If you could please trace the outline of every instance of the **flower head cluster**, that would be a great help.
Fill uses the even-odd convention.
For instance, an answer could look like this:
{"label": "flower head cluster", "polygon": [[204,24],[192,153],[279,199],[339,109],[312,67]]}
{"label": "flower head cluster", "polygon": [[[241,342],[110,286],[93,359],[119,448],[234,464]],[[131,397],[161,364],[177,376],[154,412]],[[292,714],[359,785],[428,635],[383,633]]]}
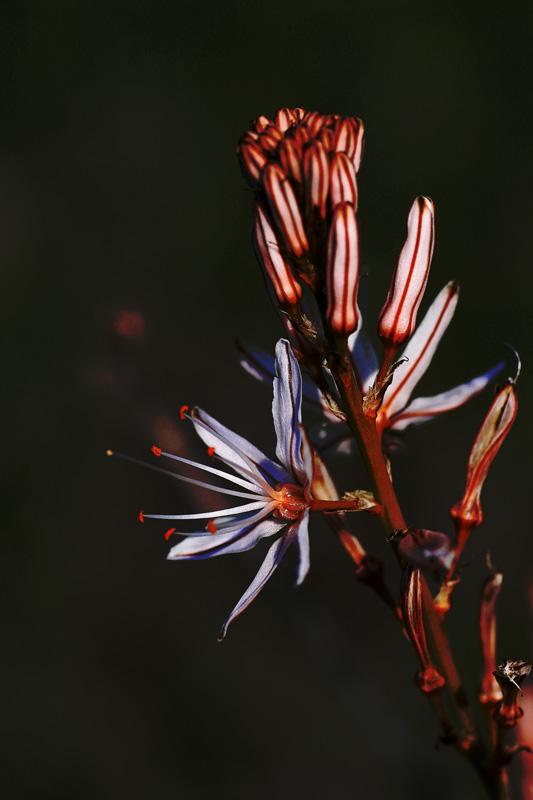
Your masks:
{"label": "flower head cluster", "polygon": [[[172,560],[201,559],[219,555],[241,552],[252,548],[262,539],[281,534],[271,546],[258,573],[225,622],[219,638],[224,638],[228,626],[256,597],[276,568],[290,544],[296,540],[299,551],[297,585],[303,581],[309,569],[308,517],[311,504],[312,459],[301,430],[302,379],[299,367],[288,342],[282,339],[276,346],[275,372],[272,411],[277,440],[276,454],[278,462],[273,461],[244,438],[234,433],[198,408],[192,410],[190,417],[197,433],[208,447],[208,451],[233,471],[229,472],[166,453],[155,447],[152,451],[158,456],[165,456],[208,472],[238,487],[230,489],[187,478],[182,479],[223,494],[244,498],[247,502],[231,508],[190,514],[143,514],[141,519],[190,520],[208,520],[207,528],[183,535],[187,537],[169,551],[168,558]],[[167,534],[177,533],[173,527]]]}

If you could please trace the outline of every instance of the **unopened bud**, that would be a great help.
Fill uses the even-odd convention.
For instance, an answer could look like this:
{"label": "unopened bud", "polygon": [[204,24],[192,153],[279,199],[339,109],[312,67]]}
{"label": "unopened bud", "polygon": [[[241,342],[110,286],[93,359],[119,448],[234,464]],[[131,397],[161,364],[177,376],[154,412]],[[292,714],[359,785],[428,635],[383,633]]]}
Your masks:
{"label": "unopened bud", "polygon": [[432,201],[425,197],[418,197],[413,204],[407,222],[407,238],[399,258],[386,301],[379,318],[378,333],[385,346],[395,349],[409,339],[413,332],[416,324],[416,315],[426,287],[434,245],[434,207]]}
{"label": "unopened bud", "polygon": [[359,239],[357,221],[353,206],[348,203],[340,203],[335,210],[329,233],[327,255],[327,288],[328,304],[326,317],[330,331],[338,335],[349,335],[357,329],[359,314],[357,306],[358,273],[359,269]]}
{"label": "unopened bud", "polygon": [[278,111],[276,117],[276,124],[279,129],[284,132],[292,125],[297,123],[298,117],[295,110],[288,108],[283,108]]}
{"label": "unopened bud", "polygon": [[279,146],[278,155],[282,168],[288,177],[299,183],[302,183],[302,170],[301,163],[303,159],[301,146],[294,140],[296,139],[285,137]]}
{"label": "unopened bud", "polygon": [[348,117],[343,119],[339,122],[336,135],[335,146],[336,152],[341,152],[345,153],[354,165],[356,174],[360,167],[363,151],[364,129],[363,124],[359,118]]}
{"label": "unopened bud", "polygon": [[261,202],[257,202],[253,240],[256,254],[260,264],[266,273],[266,277],[273,289],[280,306],[291,314],[296,314],[302,295],[302,289],[293,274],[290,265],[283,257],[268,215]]}
{"label": "unopened bud", "polygon": [[334,209],[339,203],[346,202],[351,203],[356,211],[357,209],[357,186],[355,169],[352,162],[345,153],[336,153],[332,158],[330,170],[330,193],[331,207]]}
{"label": "unopened bud", "polygon": [[326,212],[326,203],[328,195],[330,179],[329,170],[329,163],[326,151],[322,142],[316,142],[306,150],[304,157],[304,172],[306,183],[306,189],[309,208],[317,210],[320,217],[325,220]]}
{"label": "unopened bud", "polygon": [[256,187],[267,159],[260,146],[248,136],[239,143],[237,150],[240,165],[244,175],[249,184],[254,188]]}
{"label": "unopened bud", "polygon": [[263,173],[263,183],[272,216],[277,228],[282,234],[288,249],[297,259],[304,253],[308,251],[309,247],[297,202],[293,189],[286,175],[280,166],[276,164],[268,164]]}

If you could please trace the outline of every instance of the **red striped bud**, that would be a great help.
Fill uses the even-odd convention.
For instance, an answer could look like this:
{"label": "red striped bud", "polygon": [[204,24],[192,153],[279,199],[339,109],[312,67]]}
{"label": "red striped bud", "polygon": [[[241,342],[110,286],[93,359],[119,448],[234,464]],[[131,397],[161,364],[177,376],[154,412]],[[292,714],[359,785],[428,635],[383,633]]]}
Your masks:
{"label": "red striped bud", "polygon": [[413,204],[407,222],[407,238],[399,258],[386,301],[379,318],[378,333],[384,344],[395,349],[409,339],[413,332],[416,324],[416,315],[426,287],[434,245],[434,207],[432,201],[425,197],[418,197]]}
{"label": "red striped bud", "polygon": [[316,142],[306,150],[304,157],[304,172],[306,183],[306,188],[308,203],[311,209],[317,209],[322,219],[325,219],[326,213],[326,204],[329,188],[329,160],[322,142]]}
{"label": "red striped bud", "polygon": [[355,169],[351,160],[343,153],[336,153],[332,158],[330,170],[330,191],[331,207],[334,209],[339,203],[348,202],[352,204],[357,211],[357,203],[358,195]]}
{"label": "red striped bud", "polygon": [[303,122],[308,129],[312,137],[316,136],[323,127],[326,120],[324,116],[317,111],[312,112],[308,112],[304,117]]}
{"label": "red striped bud", "polygon": [[357,306],[357,298],[359,259],[359,239],[357,222],[353,206],[348,203],[341,203],[335,208],[328,238],[327,263],[327,293],[328,297],[327,320],[330,330],[334,333],[340,335],[349,335],[357,329],[359,314]]}
{"label": "red striped bud", "polygon": [[278,111],[276,117],[276,124],[279,129],[284,132],[292,125],[298,123],[298,117],[294,110],[289,108],[283,108]]}
{"label": "red striped bud", "polygon": [[344,152],[353,163],[356,173],[359,171],[363,149],[364,130],[363,123],[357,118],[348,117],[343,119],[338,123],[336,135],[335,148],[336,152]]}
{"label": "red striped bud", "polygon": [[301,147],[294,139],[285,137],[279,146],[278,155],[282,168],[288,177],[300,183],[302,182],[302,173],[301,164],[303,156]]}
{"label": "red striped bud", "polygon": [[272,121],[267,117],[262,115],[256,119],[252,122],[250,126],[251,130],[255,131],[260,134],[264,129],[270,125],[272,125]]}
{"label": "red striped bud", "polygon": [[294,192],[286,175],[278,164],[267,164],[263,174],[263,183],[272,216],[277,228],[282,234],[288,249],[298,259],[303,253],[308,251],[309,247],[300,213]]}
{"label": "red striped bud", "polygon": [[293,274],[290,266],[282,255],[267,213],[260,200],[257,204],[253,237],[254,248],[258,259],[273,289],[280,306],[291,314],[296,314],[302,294],[301,288]]}
{"label": "red striped bud", "polygon": [[255,188],[264,167],[267,161],[266,157],[258,144],[250,141],[245,142],[243,140],[238,146],[237,150],[240,164],[245,177],[252,187]]}

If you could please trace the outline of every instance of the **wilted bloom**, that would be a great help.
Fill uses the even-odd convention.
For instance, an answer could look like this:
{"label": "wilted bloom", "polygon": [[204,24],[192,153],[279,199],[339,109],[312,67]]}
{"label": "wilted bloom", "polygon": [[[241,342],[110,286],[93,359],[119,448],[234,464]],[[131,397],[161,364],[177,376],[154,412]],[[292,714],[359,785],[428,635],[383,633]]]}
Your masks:
{"label": "wilted bloom", "polygon": [[481,491],[491,463],[501,446],[513,423],[517,412],[517,399],[514,381],[509,380],[496,396],[477,436],[471,451],[468,466],[465,492],[462,499],[451,509],[450,514],[455,521],[458,532],[458,545],[461,550],[464,545],[463,539],[468,536],[471,531],[482,523],[483,517],[480,499]]}
{"label": "wilted bloom", "polygon": [[[356,176],[362,158],[363,126],[359,119],[286,108],[279,111],[274,121],[262,116],[256,120],[239,143],[238,153],[243,173],[257,195],[255,236],[257,256],[273,286],[276,299],[283,309],[297,317],[294,300],[301,297],[289,277],[291,269],[295,283],[304,282],[317,292],[327,291],[326,324],[332,334],[345,337],[355,331],[358,323],[357,297],[359,256],[357,223],[355,217],[357,206]],[[278,248],[278,255],[274,259],[266,246],[258,246],[258,225],[262,231],[271,231],[273,235],[264,236],[267,244]]]}
{"label": "wilted bloom", "polygon": [[408,217],[406,241],[400,255],[385,304],[380,315],[378,327],[378,334],[385,346],[394,350],[407,341],[413,333],[416,323],[416,315],[426,287],[434,246],[434,205],[428,197],[418,197],[414,202]]}
{"label": "wilted bloom", "polygon": [[523,711],[518,704],[518,693],[521,692],[521,686],[531,672],[532,664],[521,660],[506,659],[493,673],[502,690],[503,698],[500,704],[494,711],[494,718],[499,725],[505,728],[513,727],[523,715]]}
{"label": "wilted bloom", "polygon": [[[500,369],[500,365],[448,391],[429,397],[421,397],[411,400],[411,395],[429,366],[439,343],[453,316],[457,304],[459,288],[456,282],[450,282],[440,292],[401,355],[406,360],[396,371],[392,382],[377,413],[376,422],[380,434],[390,436],[405,429],[409,426],[422,424],[445,412],[459,407],[483,389]],[[321,448],[346,452],[351,449],[353,438],[339,416],[334,414],[321,393],[312,382],[304,378],[303,385],[304,400],[327,418],[313,437]],[[353,360],[360,388],[364,396],[368,393],[377,377],[378,363],[376,354],[364,329],[361,325],[358,331],[350,340]],[[240,344],[238,356],[242,366],[259,380],[270,382],[274,373],[274,359],[258,349]],[[339,399],[332,384],[330,393],[334,400]]]}
{"label": "wilted bloom", "polygon": [[[172,560],[199,559],[251,549],[263,538],[284,532],[271,546],[257,575],[224,624],[220,637],[224,637],[228,626],[256,597],[276,568],[290,544],[296,540],[299,549],[298,584],[303,581],[309,568],[308,516],[311,504],[312,458],[305,448],[301,428],[301,376],[298,364],[287,341],[281,339],[276,347],[274,394],[272,410],[277,439],[276,453],[279,463],[274,462],[246,440],[229,430],[200,409],[191,411],[191,419],[198,434],[208,447],[208,451],[216,456],[237,475],[175,456],[168,457],[200,468],[237,486],[238,490],[221,488],[202,483],[201,485],[219,492],[244,498],[247,502],[242,505],[217,511],[173,515],[143,514],[143,519],[150,518],[172,520],[209,520],[207,528],[193,533],[171,549],[167,558]],[[163,455],[160,450],[154,448],[155,455]]]}

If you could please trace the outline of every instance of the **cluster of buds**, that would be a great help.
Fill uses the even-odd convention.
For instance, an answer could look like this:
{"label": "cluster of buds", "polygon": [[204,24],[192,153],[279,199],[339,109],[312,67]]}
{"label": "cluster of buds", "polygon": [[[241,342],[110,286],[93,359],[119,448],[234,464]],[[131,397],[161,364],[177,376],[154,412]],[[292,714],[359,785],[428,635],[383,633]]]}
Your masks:
{"label": "cluster of buds", "polygon": [[[357,330],[360,316],[357,304],[359,269],[359,235],[357,219],[358,194],[357,177],[362,157],[364,128],[358,118],[285,108],[279,111],[273,120],[263,116],[254,121],[238,145],[239,160],[246,179],[256,194],[254,234],[254,246],[273,299],[301,332],[310,329],[302,323],[302,289],[306,284],[315,296],[329,335],[345,337]],[[420,197],[415,200],[408,218],[408,232],[379,322],[378,332],[386,351],[392,355],[413,333],[417,313],[427,281],[434,243],[434,211],[431,199]]]}

